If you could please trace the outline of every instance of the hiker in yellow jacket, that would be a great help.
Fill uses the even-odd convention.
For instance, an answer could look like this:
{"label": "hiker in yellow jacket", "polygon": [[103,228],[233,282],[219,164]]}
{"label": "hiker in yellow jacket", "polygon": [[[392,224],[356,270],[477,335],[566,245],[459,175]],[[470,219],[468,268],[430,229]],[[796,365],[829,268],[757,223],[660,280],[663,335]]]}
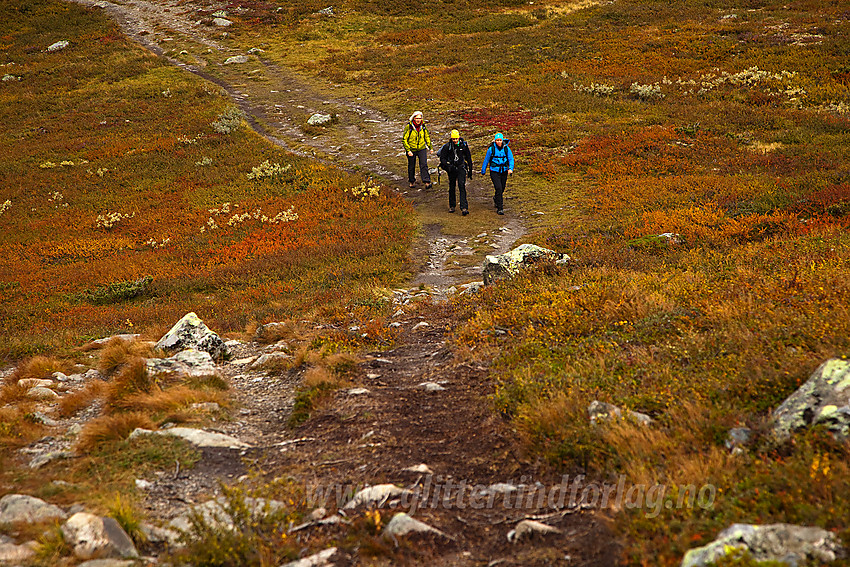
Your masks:
{"label": "hiker in yellow jacket", "polygon": [[421,178],[427,190],[433,186],[430,177],[427,162],[427,155],[432,149],[432,144],[428,130],[424,122],[424,117],[422,111],[415,111],[410,117],[403,134],[403,145],[408,158],[408,173],[409,187],[413,189],[415,182],[415,177],[416,161],[418,156],[419,161]]}

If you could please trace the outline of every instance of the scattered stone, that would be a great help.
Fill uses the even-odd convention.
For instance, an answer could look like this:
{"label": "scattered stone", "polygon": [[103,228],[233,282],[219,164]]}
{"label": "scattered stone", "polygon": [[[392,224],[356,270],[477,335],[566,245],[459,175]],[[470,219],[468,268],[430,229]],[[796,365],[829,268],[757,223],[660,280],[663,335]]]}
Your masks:
{"label": "scattered stone", "polygon": [[75,454],[70,451],[61,450],[59,451],[53,451],[36,457],[29,462],[29,469],[36,470],[54,461],[74,458]]}
{"label": "scattered stone", "polygon": [[[620,419],[624,419],[623,410],[615,405],[594,400],[588,407],[588,412],[591,423],[596,424],[602,421],[607,421]],[[650,425],[653,421],[651,417],[646,414],[626,409],[625,418],[633,421],[641,425]]]}
{"label": "scattered stone", "polygon": [[200,402],[191,404],[190,410],[197,412],[210,413],[216,413],[221,411],[221,407],[218,403],[212,402]]}
{"label": "scattered stone", "polygon": [[215,26],[222,27],[229,27],[231,26],[233,22],[232,21],[225,18],[220,18],[218,17],[213,19],[213,23]]}
{"label": "scattered stone", "polygon": [[383,484],[365,488],[354,495],[350,501],[346,503],[343,509],[348,510],[354,509],[360,506],[374,507],[381,507],[388,499],[400,496],[413,494],[410,490],[400,488],[392,484]]}
{"label": "scattered stone", "polygon": [[2,78],[3,83],[4,82],[15,81],[20,81],[21,79],[22,78],[11,74],[4,74]]}
{"label": "scattered stone", "polygon": [[776,561],[792,565],[807,562],[827,563],[846,556],[846,552],[834,534],[821,528],[780,524],[762,525],[734,524],[721,532],[714,541],[705,546],[693,549],[687,552],[682,560],[681,567],[702,567],[713,564],[721,559],[737,553],[748,551],[756,561]]}
{"label": "scattered stone", "polygon": [[211,355],[207,352],[192,348],[188,348],[167,359],[147,359],[146,364],[146,369],[151,376],[164,375],[175,377],[202,377],[214,375],[217,373],[215,364]]}
{"label": "scattered stone", "polygon": [[427,322],[423,321],[421,321],[412,327],[412,330],[415,331],[424,328],[430,327],[430,326]]}
{"label": "scattered stone", "polygon": [[330,6],[316,12],[316,13],[320,15],[331,16],[335,15],[334,14],[334,10],[333,6]]}
{"label": "scattered stone", "polygon": [[526,537],[534,536],[535,534],[544,535],[561,533],[561,530],[538,521],[532,520],[523,520],[518,523],[516,527],[507,534],[507,538],[509,542],[514,543]]}
{"label": "scattered stone", "polygon": [[280,567],[330,567],[334,564],[330,559],[339,551],[335,546],[324,550],[316,554],[300,559],[296,561],[287,563]]}
{"label": "scattered stone", "polygon": [[253,370],[261,370],[263,367],[278,363],[282,363],[292,359],[291,355],[281,352],[272,352],[270,353],[265,353],[258,357],[254,363],[249,367]]}
{"label": "scattered stone", "polygon": [[17,546],[13,541],[9,540],[3,536],[0,536],[0,564],[11,564],[15,565],[28,564],[30,560],[34,558],[38,545],[34,540]]}
{"label": "scattered stone", "polygon": [[308,516],[309,521],[317,522],[324,518],[327,514],[327,510],[323,507],[320,507],[313,510]]}
{"label": "scattered stone", "polygon": [[461,287],[460,295],[469,295],[474,294],[480,291],[485,285],[483,281],[478,281],[460,285]]}
{"label": "scattered stone", "polygon": [[50,401],[58,399],[60,396],[52,389],[45,387],[35,387],[28,390],[26,394],[26,398],[38,401]]}
{"label": "scattered stone", "polygon": [[55,52],[67,48],[70,44],[70,42],[66,40],[60,40],[48,46],[47,51],[50,52]]}
{"label": "scattered stone", "polygon": [[[191,518],[197,517],[208,527],[231,531],[235,529],[233,519],[227,511],[227,501],[223,496],[188,508],[171,521],[168,528],[180,532],[187,533],[191,531],[192,525]],[[255,518],[263,517],[269,514],[278,512],[284,508],[284,504],[279,501],[248,497],[244,499],[245,506]]]}
{"label": "scattered stone", "polygon": [[249,54],[255,54],[264,53],[265,51],[259,48],[255,47],[250,49],[246,52]]}
{"label": "scattered stone", "polygon": [[772,436],[778,442],[785,442],[798,430],[818,424],[823,424],[838,440],[846,440],[850,435],[850,361],[838,359],[830,359],[823,363],[798,390],[789,397],[774,411],[772,421]]}
{"label": "scattered stone", "polygon": [[437,392],[447,390],[442,385],[432,382],[424,382],[419,384],[418,383],[418,387],[424,388],[426,392]]}
{"label": "scattered stone", "polygon": [[244,55],[237,56],[233,56],[226,59],[223,63],[224,65],[231,64],[243,64],[249,61],[248,57]]}
{"label": "scattered stone", "polygon": [[371,391],[366,388],[353,388],[348,390],[347,394],[353,396],[359,396],[369,394],[370,392]]}
{"label": "scattered stone", "polygon": [[53,385],[53,380],[43,379],[26,378],[18,380],[18,386],[22,388],[27,388],[29,389],[41,387],[46,387],[48,388]]}
{"label": "scattered stone", "polygon": [[133,560],[113,559],[107,558],[105,559],[94,559],[81,563],[76,567],[134,567],[138,565],[137,561]]}
{"label": "scattered stone", "polygon": [[451,536],[425,523],[415,519],[403,512],[394,515],[383,531],[383,536],[389,538],[395,538],[413,533],[422,534],[434,534],[449,539],[453,539]]}
{"label": "scattered stone", "polygon": [[328,114],[315,113],[309,117],[306,123],[310,125],[320,126],[328,124],[333,120],[332,116]]}
{"label": "scattered stone", "polygon": [[747,427],[737,427],[729,430],[725,443],[726,448],[732,450],[743,447],[751,442],[753,433],[751,429]]}
{"label": "scattered stone", "polygon": [[408,472],[418,474],[431,475],[435,474],[433,472],[426,464],[423,463],[421,464],[405,468],[402,472]]}
{"label": "scattered stone", "polygon": [[60,422],[49,417],[42,412],[38,411],[31,414],[31,419],[35,422],[39,423],[48,427],[56,427],[60,425]]}
{"label": "scattered stone", "polygon": [[85,345],[85,349],[93,349],[105,347],[112,339],[120,339],[126,342],[132,342],[138,339],[141,336],[138,334],[119,334],[94,340]]}
{"label": "scattered stone", "polygon": [[218,335],[210,330],[194,312],[190,312],[174,325],[171,330],[156,343],[155,348],[175,352],[191,348],[207,352],[217,361],[228,354],[226,345]]}
{"label": "scattered stone", "polygon": [[55,371],[51,376],[52,379],[60,382],[64,382],[68,381],[68,376],[62,372],[60,371]]}
{"label": "scattered stone", "polygon": [[513,278],[524,268],[532,265],[540,261],[549,260],[553,261],[557,264],[563,264],[569,261],[570,256],[531,244],[523,244],[507,253],[499,255],[489,255],[485,257],[483,269],[483,281],[486,286],[498,281]]}
{"label": "scattered stone", "polygon": [[177,546],[180,542],[180,535],[178,531],[158,527],[147,523],[143,523],[140,525],[140,529],[149,543],[165,543],[172,546]]}
{"label": "scattered stone", "polygon": [[230,364],[235,365],[244,365],[253,363],[257,358],[256,356],[249,356],[251,357],[247,357],[230,361]]}
{"label": "scattered stone", "polygon": [[100,558],[138,558],[139,554],[129,536],[113,518],[97,516],[86,512],[80,512],[75,514],[64,523],[61,528],[66,542],[73,547],[74,555],[79,559],[86,560]]}
{"label": "scattered stone", "polygon": [[222,448],[237,449],[250,448],[250,445],[230,436],[219,433],[211,432],[193,428],[177,427],[173,427],[166,429],[154,431],[141,428],[135,429],[128,438],[131,440],[142,435],[167,435],[181,438],[198,447],[207,448]]}
{"label": "scattered stone", "polygon": [[381,376],[381,374],[373,373],[367,373],[366,376],[367,379],[374,380],[379,379]]}
{"label": "scattered stone", "polygon": [[152,488],[154,486],[152,482],[142,479],[135,479],[135,487],[141,490],[148,490]]}

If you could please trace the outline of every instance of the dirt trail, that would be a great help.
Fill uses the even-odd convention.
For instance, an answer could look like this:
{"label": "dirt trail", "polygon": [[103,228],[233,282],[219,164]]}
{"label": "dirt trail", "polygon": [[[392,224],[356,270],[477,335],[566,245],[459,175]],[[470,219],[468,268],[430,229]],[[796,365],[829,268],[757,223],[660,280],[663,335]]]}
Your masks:
{"label": "dirt trail", "polygon": [[[235,346],[232,361],[221,366],[240,405],[232,419],[217,428],[254,446],[240,457],[227,450],[204,450],[204,458],[194,469],[159,475],[144,501],[150,515],[165,521],[187,504],[200,502],[217,492],[217,481],[234,482],[253,464],[268,477],[294,477],[308,485],[328,488],[392,483],[421,491],[426,482],[442,487],[454,483],[437,505],[421,505],[415,517],[451,535],[453,540],[434,539],[403,559],[409,565],[614,565],[620,551],[603,518],[594,511],[533,500],[528,506],[498,504],[481,508],[444,504],[456,501],[461,481],[468,487],[514,486],[509,491],[550,488],[560,482],[543,466],[529,462],[516,452],[516,433],[490,409],[487,398],[493,389],[493,374],[484,366],[460,362],[446,341],[452,320],[440,305],[416,309],[408,305],[417,288],[398,294],[398,311],[393,323],[400,333],[395,349],[365,355],[352,385],[368,391],[338,390],[334,398],[295,431],[286,426],[300,376],[294,373],[266,373],[250,370],[250,361],[275,347],[251,342]],[[107,10],[129,36],[175,65],[220,84],[247,113],[254,128],[271,141],[293,152],[348,166],[356,165],[395,185],[419,207],[446,207],[445,188],[407,190],[405,177],[406,161],[397,141],[406,116],[389,117],[359,101],[329,93],[332,89],[259,57],[266,80],[257,88],[234,66],[216,66],[199,59],[193,66],[167,56],[164,47],[177,35],[217,51],[230,52],[215,36],[223,30],[195,23],[195,11],[223,8],[225,3],[197,4],[183,0],[145,1],[72,0],[78,3]],[[427,284],[436,298],[453,285],[480,278],[480,255],[507,251],[524,232],[522,220],[514,216],[496,217],[484,179],[478,178],[469,194],[472,214],[492,214],[492,228],[479,234],[452,235],[443,233],[441,224],[426,225],[418,252],[421,270],[413,284]],[[300,127],[311,113],[330,111],[340,116],[331,145],[327,136],[308,137]],[[538,518],[560,530],[556,533],[509,544],[507,534],[521,519]],[[447,132],[450,117],[431,115],[432,132]],[[433,475],[405,472],[404,468],[426,464]],[[384,558],[369,564],[392,564]],[[336,501],[326,505],[333,512]]]}

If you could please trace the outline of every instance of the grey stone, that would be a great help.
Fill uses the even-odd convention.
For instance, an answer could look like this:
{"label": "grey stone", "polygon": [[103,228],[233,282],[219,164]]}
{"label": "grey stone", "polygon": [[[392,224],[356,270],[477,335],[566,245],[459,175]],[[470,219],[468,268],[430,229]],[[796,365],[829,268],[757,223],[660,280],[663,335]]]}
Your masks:
{"label": "grey stone", "polygon": [[483,269],[483,280],[485,285],[489,285],[495,282],[515,277],[522,269],[530,266],[540,261],[551,260],[558,264],[564,264],[570,260],[570,256],[531,244],[523,244],[509,252],[499,255],[489,255],[485,257]]}
{"label": "grey stone", "polygon": [[733,449],[743,447],[751,442],[753,433],[751,429],[747,427],[737,427],[729,430],[725,444],[726,448],[731,450]]}
{"label": "grey stone", "polygon": [[347,394],[351,396],[357,396],[366,395],[370,393],[370,392],[371,391],[366,388],[352,388],[347,391]]}
{"label": "grey stone", "polygon": [[11,74],[6,74],[2,76],[2,80],[3,82],[16,81],[20,81],[21,79],[22,78]]}
{"label": "grey stone", "polygon": [[49,417],[42,412],[34,412],[32,415],[32,420],[48,427],[55,427],[60,425],[60,422]]}
{"label": "grey stone", "polygon": [[588,412],[590,420],[592,424],[597,424],[601,421],[605,421],[621,419],[629,419],[641,425],[650,425],[653,421],[651,417],[646,414],[629,410],[625,410],[625,417],[623,410],[615,405],[594,400],[588,407]]}
{"label": "grey stone", "polygon": [[29,469],[36,470],[54,461],[67,459],[75,457],[74,453],[69,451],[59,450],[61,451],[52,451],[35,457],[29,464]]}
{"label": "grey stone", "polygon": [[385,528],[382,534],[384,537],[395,538],[411,534],[431,534],[440,536],[449,539],[454,539],[447,534],[425,523],[415,519],[403,512],[396,513]]}
{"label": "grey stone", "polygon": [[714,541],[705,546],[693,549],[687,552],[682,560],[681,567],[701,567],[710,565],[727,556],[748,551],[756,561],[776,561],[795,566],[804,561],[830,562],[846,556],[845,551],[834,534],[821,528],[779,524],[764,525],[735,524],[722,531]]}
{"label": "grey stone", "polygon": [[218,17],[213,19],[213,24],[219,27],[229,27],[231,26],[233,22],[225,18],[222,18]]}
{"label": "grey stone", "polygon": [[191,348],[207,352],[217,361],[227,355],[227,347],[219,336],[208,328],[194,312],[190,312],[174,325],[171,330],[156,343],[155,348],[173,352]]}
{"label": "grey stone", "polygon": [[97,516],[86,512],[78,512],[66,521],[61,528],[66,541],[73,549],[74,554],[78,559],[85,560],[104,558],[116,558],[121,559],[138,558],[139,554],[129,536],[113,518]]}
{"label": "grey stone", "polygon": [[280,567],[329,567],[334,564],[331,559],[338,551],[337,547],[332,547],[310,556],[300,559],[296,561],[287,563]]}
{"label": "grey stone", "polygon": [[152,375],[166,375],[174,377],[203,377],[217,374],[215,363],[209,352],[188,348],[166,359],[147,359],[146,365],[147,372]]}
{"label": "grey stone", "polygon": [[63,510],[38,498],[26,495],[14,494],[8,494],[0,498],[0,524],[33,523],[54,520],[64,520],[67,516]]}
{"label": "grey stone", "polygon": [[177,546],[180,541],[180,533],[172,529],[161,528],[147,523],[143,523],[139,526],[141,531],[147,540],[152,543],[165,543],[172,546]]}
{"label": "grey stone", "polygon": [[333,119],[331,115],[319,113],[315,113],[309,117],[307,121],[308,125],[315,125],[319,126],[329,124]]}
{"label": "grey stone", "polygon": [[433,393],[447,390],[443,386],[437,383],[431,382],[423,382],[417,386],[422,388],[427,392]]}
{"label": "grey stone", "polygon": [[461,285],[460,295],[471,295],[476,293],[480,291],[485,285],[483,281],[478,281],[465,284]]}
{"label": "grey stone", "polygon": [[25,396],[29,399],[39,401],[52,401],[56,400],[61,396],[52,389],[45,387],[35,387],[29,389]]}
{"label": "grey stone", "polygon": [[35,557],[35,552],[39,545],[34,541],[30,541],[20,545],[17,545],[10,540],[6,541],[7,537],[0,540],[0,565],[12,564],[15,565],[29,564],[29,561]]}
{"label": "grey stone", "polygon": [[128,439],[132,439],[142,435],[167,435],[181,438],[198,447],[207,448],[220,448],[239,449],[250,448],[250,445],[230,436],[219,433],[211,432],[193,428],[177,427],[154,431],[138,428],[132,432]]}
{"label": "grey stone", "polygon": [[249,60],[248,56],[242,55],[237,56],[233,56],[226,59],[223,64],[243,64],[248,62]]}
{"label": "grey stone", "polygon": [[282,352],[273,352],[269,353],[265,353],[260,356],[252,363],[250,368],[253,370],[260,370],[267,366],[270,366],[275,364],[284,363],[292,359],[292,356]]}
{"label": "grey stone", "polygon": [[813,425],[822,424],[840,441],[850,438],[850,361],[839,359],[830,359],[823,363],[802,386],[784,401],[773,413],[771,434],[775,441],[780,442],[788,441],[794,432]]}

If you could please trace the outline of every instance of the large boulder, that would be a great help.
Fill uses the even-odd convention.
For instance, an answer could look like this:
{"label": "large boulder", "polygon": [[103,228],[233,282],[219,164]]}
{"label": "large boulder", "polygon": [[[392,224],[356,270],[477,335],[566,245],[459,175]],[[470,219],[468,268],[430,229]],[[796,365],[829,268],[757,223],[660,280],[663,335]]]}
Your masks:
{"label": "large boulder", "polygon": [[151,376],[164,375],[171,377],[202,377],[214,375],[217,373],[215,364],[211,355],[205,351],[190,348],[180,352],[173,356],[166,359],[147,359],[146,364],[147,371]]}
{"label": "large boulder", "polygon": [[486,256],[483,268],[483,279],[486,286],[498,281],[515,277],[520,270],[541,261],[553,261],[558,264],[564,264],[570,260],[570,256],[531,244],[523,244],[513,250],[504,254]]}
{"label": "large boulder", "polygon": [[775,561],[795,566],[805,561],[822,563],[836,560],[845,556],[845,551],[834,534],[821,528],[782,524],[762,525],[734,524],[721,532],[715,540],[708,545],[690,550],[684,556],[681,567],[701,567],[713,564],[726,556],[749,552],[756,561]]}
{"label": "large boulder", "polygon": [[794,432],[813,425],[822,424],[830,430],[837,439],[844,440],[850,437],[850,361],[838,359],[830,359],[823,363],[802,386],[781,404],[773,413],[772,435],[776,441],[783,442],[789,439]]}
{"label": "large boulder", "polygon": [[194,312],[190,312],[174,325],[171,330],[156,343],[155,348],[171,352],[175,352],[190,348],[207,352],[215,359],[219,360],[227,355],[227,348],[222,339],[207,327],[204,323]]}
{"label": "large boulder", "polygon": [[18,494],[8,494],[0,498],[0,524],[33,523],[54,520],[64,520],[67,516],[63,510],[36,497]]}
{"label": "large boulder", "polygon": [[79,559],[86,560],[104,558],[116,558],[121,559],[138,558],[139,554],[129,536],[113,518],[97,516],[86,512],[80,512],[75,514],[64,523],[61,528],[65,540],[73,549],[74,555]]}

